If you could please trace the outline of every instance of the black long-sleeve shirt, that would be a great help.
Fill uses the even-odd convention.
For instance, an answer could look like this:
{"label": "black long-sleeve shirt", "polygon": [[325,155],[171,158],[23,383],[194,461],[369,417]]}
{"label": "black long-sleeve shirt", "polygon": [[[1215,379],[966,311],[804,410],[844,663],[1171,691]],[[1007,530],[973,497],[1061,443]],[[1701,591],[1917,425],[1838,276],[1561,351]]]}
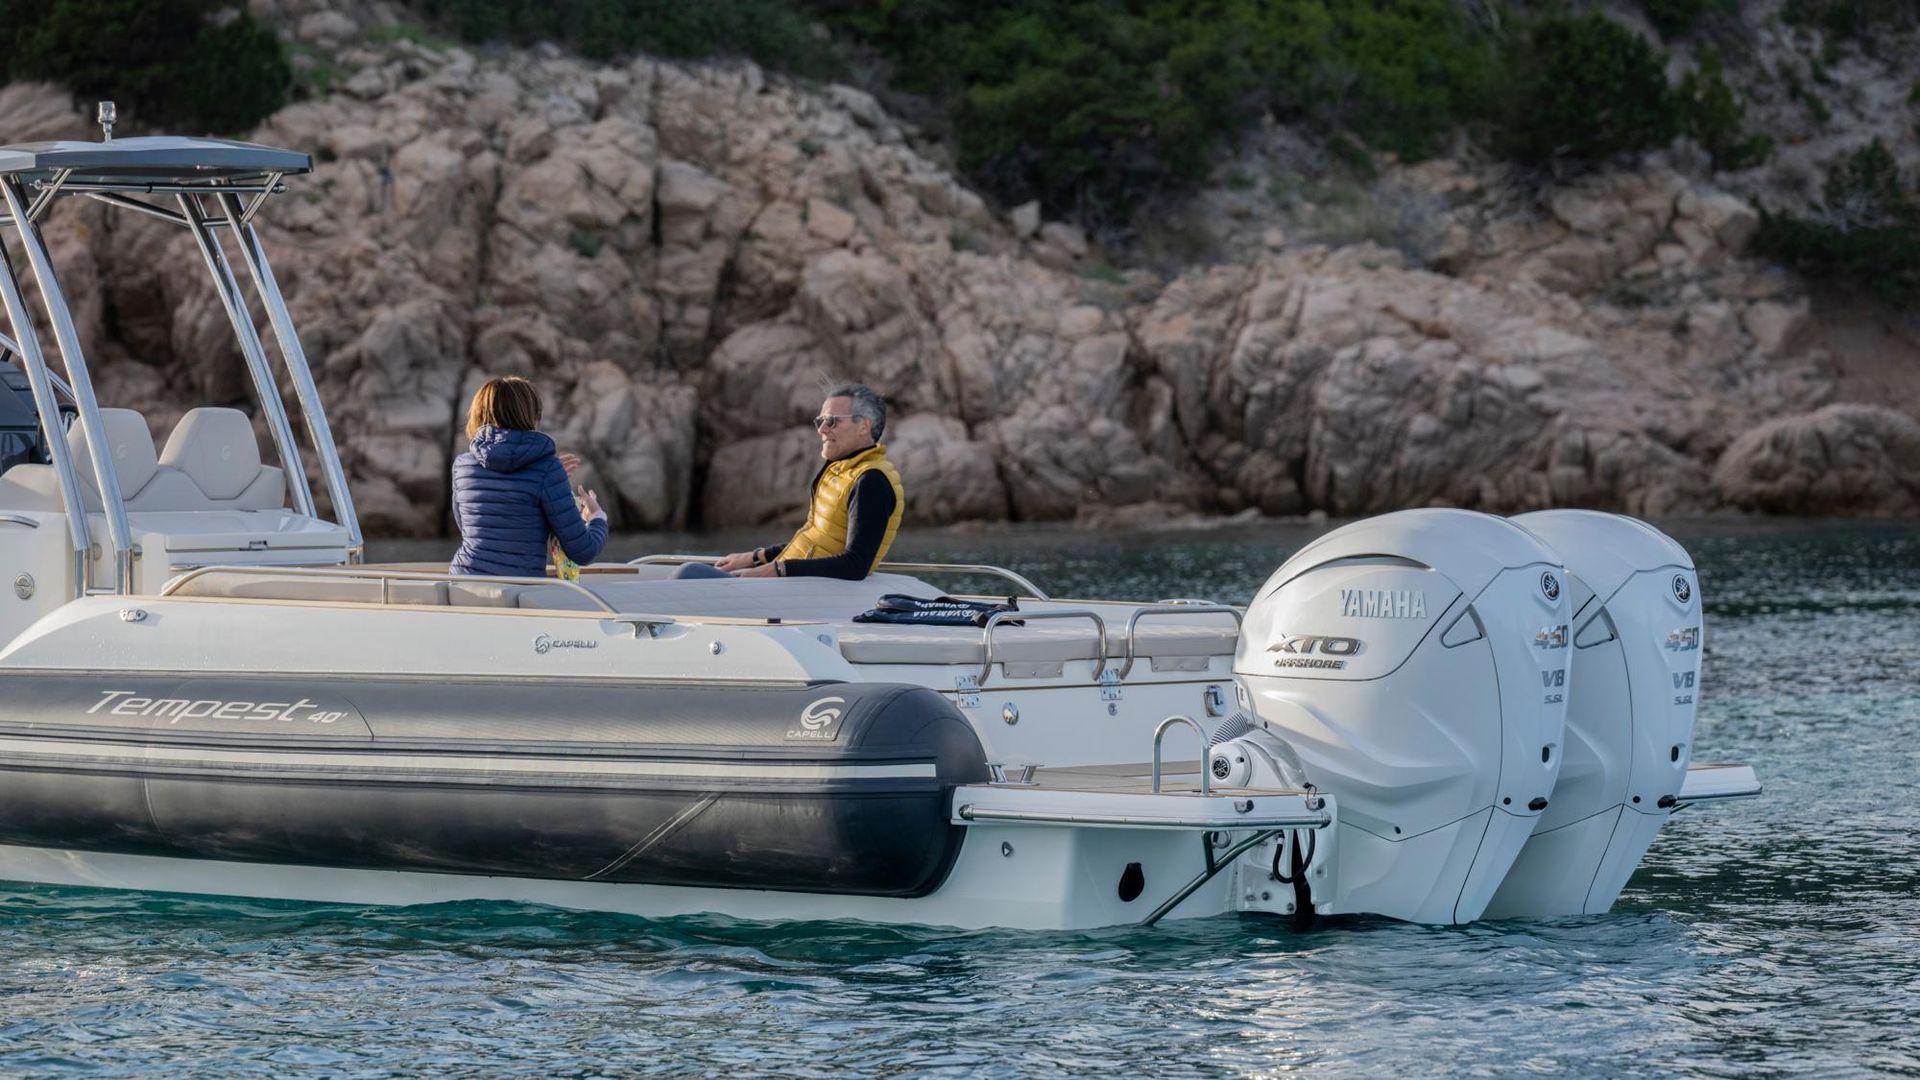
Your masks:
{"label": "black long-sleeve shirt", "polygon": [[[847,545],[841,554],[812,558],[787,560],[784,565],[786,575],[791,577],[814,576],[851,580],[865,579],[874,564],[897,502],[894,490],[886,475],[878,470],[870,470],[860,477],[849,496]],[[769,561],[778,557],[785,544],[765,548]],[[819,482],[820,474],[816,474],[814,485]]]}

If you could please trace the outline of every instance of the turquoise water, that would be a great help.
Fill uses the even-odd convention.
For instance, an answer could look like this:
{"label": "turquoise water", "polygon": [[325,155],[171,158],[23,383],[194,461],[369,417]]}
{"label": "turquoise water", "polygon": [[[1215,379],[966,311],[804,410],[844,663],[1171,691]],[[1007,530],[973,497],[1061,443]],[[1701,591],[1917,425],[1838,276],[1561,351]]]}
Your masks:
{"label": "turquoise water", "polygon": [[[1769,787],[1763,799],[1677,814],[1611,915],[1440,928],[1344,919],[1303,932],[1264,918],[1230,917],[1088,933],[943,932],[841,924],[757,925],[706,918],[656,921],[494,903],[379,910],[0,885],[0,1073],[604,1075],[638,1073],[1066,1073],[1407,1075],[1838,1076],[1920,1072],[1920,822],[1913,741],[1920,728],[1920,532],[1911,527],[1670,524],[1698,558],[1710,623],[1697,757],[1753,762]],[[1149,536],[1024,531],[907,535],[901,557],[1007,561],[1063,596],[1209,595],[1241,601],[1312,530],[1271,527]],[[628,540],[624,550],[690,541]]]}

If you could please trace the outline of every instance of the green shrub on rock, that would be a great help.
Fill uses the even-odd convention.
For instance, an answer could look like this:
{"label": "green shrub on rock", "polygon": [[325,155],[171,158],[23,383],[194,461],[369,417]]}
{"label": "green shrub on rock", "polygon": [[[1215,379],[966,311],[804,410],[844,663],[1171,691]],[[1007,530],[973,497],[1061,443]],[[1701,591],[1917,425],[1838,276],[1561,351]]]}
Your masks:
{"label": "green shrub on rock", "polygon": [[824,71],[825,51],[812,32],[812,23],[796,0],[416,0],[416,5],[466,40],[481,42],[505,40],[524,44],[540,41],[560,42],[591,58],[606,59],[642,51],[672,58],[700,58],[716,55],[745,56],[785,70],[809,73]]}
{"label": "green shrub on rock", "polygon": [[1757,251],[1792,265],[1816,279],[1862,287],[1889,304],[1908,306],[1920,300],[1920,187],[1903,175],[1891,153],[1878,139],[1832,162],[1823,189],[1823,201],[1812,219],[1763,211],[1754,246]]}
{"label": "green shrub on rock", "polygon": [[1879,36],[1887,32],[1910,29],[1920,22],[1920,5],[1911,0],[1786,0],[1781,16],[1790,24],[1819,28],[1835,38],[1854,41],[1871,48]]}
{"label": "green shrub on rock", "polygon": [[1720,170],[1739,170],[1761,163],[1771,150],[1772,142],[1766,136],[1749,134],[1744,128],[1744,107],[1725,81],[1721,57],[1717,50],[1707,49],[1702,52],[1698,68],[1685,76],[1676,92],[1682,113],[1684,131],[1708,152],[1714,168]]}
{"label": "green shrub on rock", "polygon": [[1217,150],[1264,114],[1305,123],[1325,133],[1356,135],[1372,147],[1416,159],[1432,153],[1465,116],[1477,113],[1495,58],[1490,42],[1450,0],[1024,0],[813,0],[830,26],[889,61],[895,85],[944,105],[962,166],[1009,203],[1038,197],[1054,212],[1113,222],[1154,194],[1204,176]]}
{"label": "green shrub on rock", "polygon": [[1641,8],[1663,37],[1670,40],[1690,34],[1703,21],[1713,16],[1738,13],[1738,0],[1641,0]]}
{"label": "green shrub on rock", "polygon": [[1665,79],[1665,56],[1638,34],[1600,15],[1579,17],[1549,17],[1523,28],[1508,45],[1509,83],[1505,91],[1501,140],[1507,153],[1518,161],[1541,164],[1563,160],[1592,161],[1664,144],[1678,134],[1682,123],[1677,100]]}
{"label": "green shrub on rock", "polygon": [[234,13],[220,0],[0,0],[0,83],[14,79],[44,79],[68,87],[79,97],[115,99],[129,124],[228,134],[246,132],[286,102],[293,76],[275,36],[242,12]]}

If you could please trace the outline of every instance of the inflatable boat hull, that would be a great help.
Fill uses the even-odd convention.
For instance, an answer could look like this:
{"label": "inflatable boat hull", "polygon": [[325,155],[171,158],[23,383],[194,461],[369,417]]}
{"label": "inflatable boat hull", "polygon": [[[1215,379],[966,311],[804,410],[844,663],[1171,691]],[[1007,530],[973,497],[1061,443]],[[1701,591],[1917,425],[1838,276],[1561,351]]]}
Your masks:
{"label": "inflatable boat hull", "polygon": [[948,818],[953,787],[985,779],[984,755],[970,726],[941,695],[922,687],[829,683],[805,688],[672,688],[626,683],[280,679],[8,673],[0,734],[0,844],[94,853],[358,869],[896,897],[922,897],[942,885],[966,832]]}

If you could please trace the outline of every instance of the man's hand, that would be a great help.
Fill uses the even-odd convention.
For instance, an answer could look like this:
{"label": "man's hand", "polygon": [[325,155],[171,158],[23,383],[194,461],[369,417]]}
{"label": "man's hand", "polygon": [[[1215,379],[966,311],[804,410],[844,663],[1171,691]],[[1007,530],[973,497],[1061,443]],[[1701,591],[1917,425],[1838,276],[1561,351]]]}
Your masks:
{"label": "man's hand", "polygon": [[755,562],[755,552],[744,552],[730,554],[718,560],[714,565],[716,569],[731,573],[753,567]]}
{"label": "man's hand", "polygon": [[731,571],[734,576],[744,578],[773,577],[777,576],[777,560],[758,566],[751,566],[746,568]]}
{"label": "man's hand", "polygon": [[571,477],[581,464],[581,458],[576,454],[569,452],[562,452],[558,454],[558,458],[566,474]]}

